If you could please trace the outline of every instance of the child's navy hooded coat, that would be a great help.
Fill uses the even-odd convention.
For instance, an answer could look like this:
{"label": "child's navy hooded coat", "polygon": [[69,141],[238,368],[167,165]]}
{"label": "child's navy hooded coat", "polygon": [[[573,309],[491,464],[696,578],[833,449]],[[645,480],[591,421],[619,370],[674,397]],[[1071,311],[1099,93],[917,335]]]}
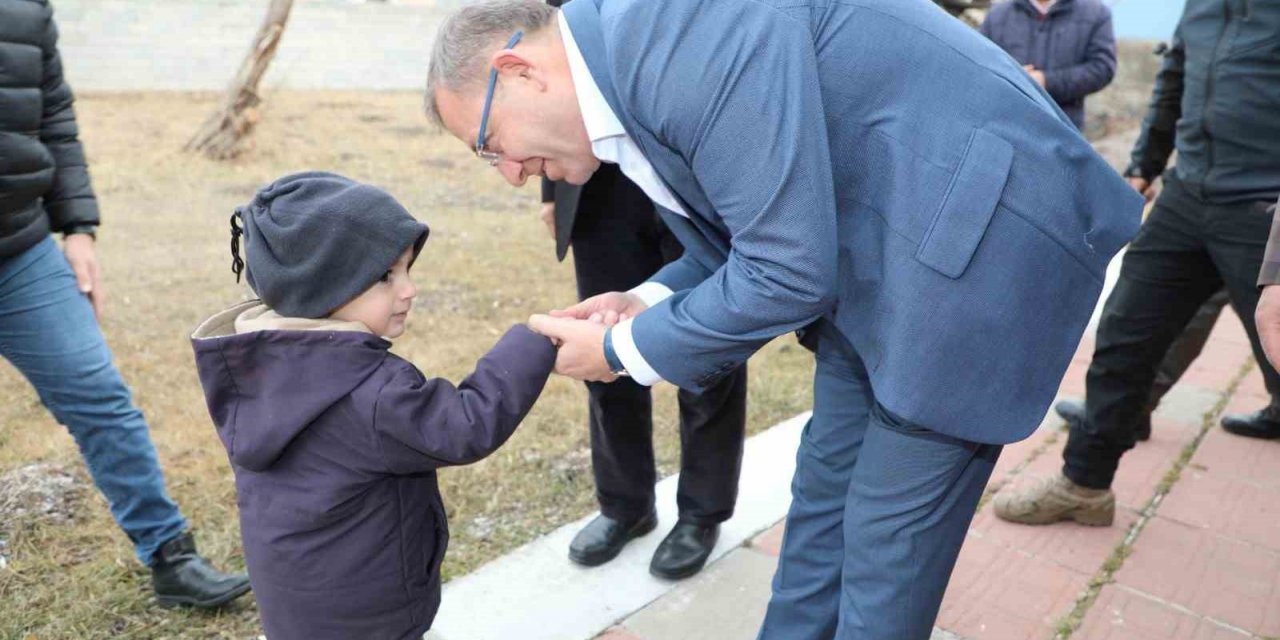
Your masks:
{"label": "child's navy hooded coat", "polygon": [[426,379],[412,364],[388,352],[390,343],[352,324],[279,318],[258,303],[246,303],[223,312],[204,322],[192,337],[197,363],[209,410],[234,468],[246,561],[268,639],[419,639],[430,626],[440,604],[440,566],[449,535],[434,469],[479,461],[506,441],[538,397],[554,365],[555,351],[550,341],[521,326],[512,327],[458,387],[442,379]]}

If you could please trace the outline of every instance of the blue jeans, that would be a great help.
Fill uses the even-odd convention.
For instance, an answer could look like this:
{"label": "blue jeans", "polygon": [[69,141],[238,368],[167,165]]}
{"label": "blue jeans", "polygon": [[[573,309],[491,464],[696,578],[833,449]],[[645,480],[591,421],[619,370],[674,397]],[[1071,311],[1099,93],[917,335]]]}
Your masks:
{"label": "blue jeans", "polygon": [[865,367],[853,347],[830,325],[824,322],[819,334],[813,416],[802,434],[783,544],[760,640],[927,640],[976,506],[1002,447],[963,441],[906,422],[884,410],[876,401]]}
{"label": "blue jeans", "polygon": [[112,515],[133,542],[139,560],[148,565],[159,547],[185,530],[186,522],[167,493],[148,427],[115,366],[87,298],[78,289],[73,272],[53,239],[48,238],[17,256],[0,259],[0,356],[12,363],[35,388],[41,400],[59,422],[67,427],[78,445],[95,482],[108,501]]}

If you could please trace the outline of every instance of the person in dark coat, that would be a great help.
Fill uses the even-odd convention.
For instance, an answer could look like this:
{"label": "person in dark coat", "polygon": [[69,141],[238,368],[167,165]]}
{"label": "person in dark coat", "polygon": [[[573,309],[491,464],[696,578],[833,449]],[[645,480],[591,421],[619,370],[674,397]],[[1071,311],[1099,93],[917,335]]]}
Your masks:
{"label": "person in dark coat", "polygon": [[[563,260],[572,244],[575,277],[580,300],[611,291],[626,291],[642,286],[648,277],[683,255],[683,247],[662,219],[648,195],[616,165],[603,164],[584,186],[542,178],[543,217],[555,242],[557,259]],[[648,570],[657,577],[674,580],[688,578],[702,569],[717,543],[720,524],[732,518],[737,497],[747,415],[748,369],[744,364],[699,394],[681,389],[677,394],[680,441],[679,481],[676,494],[677,522],[654,551]],[[584,566],[596,566],[612,560],[630,540],[646,534],[657,526],[655,485],[657,477],[653,443],[653,409],[650,388],[627,378],[608,383],[586,381],[593,477],[600,514],[579,531],[569,546],[569,559]],[[560,7],[564,0],[546,0],[550,6]]]}
{"label": "person in dark coat", "polygon": [[[440,603],[442,562],[449,535],[435,471],[442,467],[472,463],[486,457],[506,441],[537,399],[554,365],[556,352],[551,342],[519,324],[508,331],[459,385],[423,375],[414,365],[388,352],[391,339],[403,334],[416,289],[408,273],[429,232],[386,192],[333,174],[312,172],[287,176],[264,188],[232,217],[233,271],[243,271],[260,299],[235,305],[204,322],[191,337],[208,407],[235,473],[245,557],[268,639],[417,639],[430,628]],[[245,261],[239,258],[240,237],[245,240]]]}
{"label": "person in dark coat", "polygon": [[992,7],[980,31],[1017,60],[1048,93],[1079,129],[1083,129],[1085,121],[1085,97],[1110,85],[1116,70],[1116,46],[1110,9],[1099,0],[1008,0]]}
{"label": "person in dark coat", "polygon": [[[95,484],[109,504],[112,517],[131,542],[137,559],[151,570],[152,584],[158,604],[214,608],[227,604],[250,590],[245,575],[219,572],[198,553],[186,519],[166,491],[164,476],[146,419],[117,367],[98,323],[104,298],[95,244],[100,215],[78,130],[72,90],[64,80],[52,7],[44,0],[0,1],[0,358],[13,365],[32,386],[46,408],[73,436]],[[54,237],[55,232],[64,238],[60,248]]]}

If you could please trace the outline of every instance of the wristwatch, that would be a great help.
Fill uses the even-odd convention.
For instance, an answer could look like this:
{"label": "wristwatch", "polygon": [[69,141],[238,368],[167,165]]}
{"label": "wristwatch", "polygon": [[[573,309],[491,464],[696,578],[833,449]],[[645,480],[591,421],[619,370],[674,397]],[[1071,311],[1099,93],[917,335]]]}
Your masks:
{"label": "wristwatch", "polygon": [[605,330],[603,341],[603,350],[606,361],[612,374],[622,377],[629,377],[629,374],[617,354],[614,348],[612,338],[612,326]]}

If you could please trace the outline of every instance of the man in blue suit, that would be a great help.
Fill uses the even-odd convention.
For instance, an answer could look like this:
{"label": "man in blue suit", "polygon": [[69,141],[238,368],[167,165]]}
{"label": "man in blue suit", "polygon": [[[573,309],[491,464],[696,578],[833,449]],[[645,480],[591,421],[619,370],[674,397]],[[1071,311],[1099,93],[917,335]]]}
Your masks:
{"label": "man in blue suit", "polygon": [[557,11],[533,0],[499,0],[461,9],[442,25],[428,73],[428,114],[517,186],[536,174],[581,184],[604,162],[614,163],[655,201],[687,252],[631,292],[610,292],[530,322],[560,344],[557,370],[574,378],[605,381],[624,374],[645,385],[664,379],[688,390],[704,389],[775,337],[807,326],[816,338],[815,408],[799,448],[788,527],[761,638],[927,639],[968,525],[1002,445],[1024,438],[1040,423],[1094,308],[1109,258],[1137,231],[1142,200],[1086,143],[1050,97],[1006,53],[925,0],[573,0]]}

